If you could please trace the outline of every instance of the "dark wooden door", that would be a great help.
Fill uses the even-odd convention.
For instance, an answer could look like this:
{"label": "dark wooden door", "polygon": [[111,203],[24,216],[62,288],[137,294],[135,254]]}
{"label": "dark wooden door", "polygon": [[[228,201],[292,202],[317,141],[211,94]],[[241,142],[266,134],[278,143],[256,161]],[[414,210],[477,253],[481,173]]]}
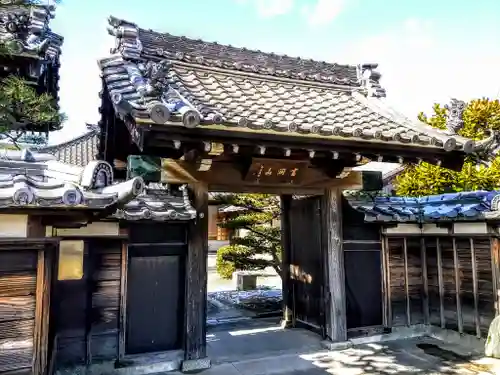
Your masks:
{"label": "dark wooden door", "polygon": [[316,197],[298,199],[292,199],[290,209],[290,248],[291,280],[293,304],[293,321],[325,336],[325,322],[323,290],[324,276],[324,253],[322,249],[321,232],[320,198]]}
{"label": "dark wooden door", "polygon": [[181,348],[184,306],[183,302],[184,296],[184,248],[177,246],[173,247],[161,244],[156,245],[142,246],[130,245],[129,250],[129,259],[128,272],[126,353],[131,354],[153,352],[177,349]]}
{"label": "dark wooden door", "polygon": [[381,287],[382,283],[381,266],[381,247],[379,226],[375,224],[365,223],[363,214],[353,209],[344,197],[342,207],[343,221],[342,225],[343,231],[343,244],[345,271],[345,280],[347,327],[350,329],[382,325],[382,300]]}

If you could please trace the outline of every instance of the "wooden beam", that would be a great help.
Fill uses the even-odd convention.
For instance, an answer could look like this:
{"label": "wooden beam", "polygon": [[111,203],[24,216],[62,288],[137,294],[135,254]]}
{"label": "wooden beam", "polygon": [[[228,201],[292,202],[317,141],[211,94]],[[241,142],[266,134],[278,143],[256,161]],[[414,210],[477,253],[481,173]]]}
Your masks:
{"label": "wooden beam", "polygon": [[34,348],[33,353],[34,358],[33,363],[33,374],[42,374],[46,372],[48,363],[48,345],[49,327],[50,295],[52,276],[52,253],[47,246],[45,249],[38,251],[37,276],[35,316]]}
{"label": "wooden beam", "polygon": [[424,324],[429,324],[430,320],[429,303],[429,296],[428,277],[427,262],[427,258],[425,242],[425,238],[422,237],[420,240],[421,260],[422,278],[423,292],[422,299],[424,320]]}
{"label": "wooden beam", "polygon": [[390,294],[390,286],[388,283],[389,277],[388,273],[389,269],[388,267],[387,240],[386,236],[381,235],[381,263],[382,285],[381,284],[382,292],[382,301],[383,323],[383,327],[390,327],[390,318],[389,314],[390,308],[389,306],[390,302],[389,298]]}
{"label": "wooden beam", "polygon": [[473,280],[473,286],[474,308],[474,315],[476,330],[476,337],[481,338],[480,322],[479,307],[478,281],[477,270],[477,263],[474,242],[473,238],[469,238],[471,257],[472,274]]}
{"label": "wooden beam", "polygon": [[[128,265],[128,246],[126,242],[123,242],[121,246],[121,253],[120,276],[120,290],[119,331],[118,354],[118,360],[123,360],[125,355],[126,339],[126,335],[127,297],[127,287]],[[127,234],[125,228],[120,228],[120,234]]]}
{"label": "wooden beam", "polygon": [[92,296],[93,292],[92,283],[91,281],[95,266],[94,255],[93,249],[90,248],[91,242],[86,241],[84,246],[84,255],[86,252],[86,260],[84,257],[84,279],[86,279],[86,287],[85,291],[86,295],[85,328],[85,362],[86,366],[90,366],[92,363],[92,336],[93,300]]}
{"label": "wooden beam", "polygon": [[500,243],[499,239],[495,237],[491,239],[490,243],[491,245],[492,272],[492,281],[495,309],[495,316],[498,316],[500,313],[500,294],[499,296],[500,288]]}
{"label": "wooden beam", "polygon": [[459,333],[463,333],[463,320],[462,316],[461,295],[461,281],[459,269],[459,264],[458,253],[457,249],[456,238],[452,238],[453,253],[454,261],[455,286],[456,298],[457,319],[458,329]]}
{"label": "wooden beam", "polygon": [[348,176],[342,179],[331,178],[319,168],[308,168],[304,172],[301,183],[279,183],[271,184],[247,181],[244,180],[243,171],[235,164],[228,162],[222,162],[214,161],[209,171],[199,171],[196,163],[178,160],[168,159],[162,160],[162,172],[161,181],[174,184],[189,184],[202,183],[207,185],[210,191],[251,193],[288,194],[306,194],[319,195],[323,193],[325,188],[355,189],[362,188],[363,184],[362,179],[362,173],[359,171],[351,171]]}
{"label": "wooden beam", "polygon": [[406,315],[407,325],[410,326],[411,324],[411,304],[409,292],[409,287],[408,264],[408,257],[407,242],[407,238],[403,236],[403,246],[404,268],[404,277],[405,287]]}
{"label": "wooden beam", "polygon": [[290,220],[291,206],[292,195],[280,195],[281,207],[281,230],[282,252],[282,274],[283,316],[282,327],[288,327],[292,326],[293,298],[293,292],[290,268],[291,266],[291,224]]}
{"label": "wooden beam", "polygon": [[237,143],[240,147],[246,145],[254,147],[258,144],[270,148],[286,148],[307,150],[313,149],[317,152],[337,152],[341,154],[352,154],[356,153],[374,155],[382,155],[385,162],[397,162],[400,157],[404,158],[405,162],[416,162],[420,159],[431,162],[441,158],[443,161],[442,165],[458,171],[463,163],[463,155],[458,151],[446,151],[439,148],[424,146],[417,148],[395,143],[382,141],[378,142],[362,142],[341,138],[333,138],[320,135],[304,134],[292,132],[265,132],[249,128],[235,127],[229,127],[221,125],[205,125],[194,133],[182,126],[171,124],[169,126],[153,124],[148,124],[148,130],[150,134],[148,138],[148,145],[159,149],[165,149],[173,137],[182,141],[190,142],[210,140],[216,142],[233,144]]}
{"label": "wooden beam", "polygon": [[442,258],[442,252],[439,238],[436,238],[437,265],[438,271],[438,287],[439,291],[440,311],[440,320],[441,328],[445,328],[446,324],[445,320],[444,299],[444,283],[443,279]]}
{"label": "wooden beam", "polygon": [[328,286],[330,293],[329,297],[330,305],[327,311],[329,317],[327,327],[327,333],[333,342],[347,341],[346,303],[345,282],[344,257],[342,239],[342,195],[340,190],[335,188],[327,189],[322,198],[321,206],[322,220],[322,228],[325,233],[325,244],[328,262],[327,264]]}
{"label": "wooden beam", "polygon": [[387,288],[387,310],[388,324],[388,328],[392,328],[393,323],[392,310],[392,296],[391,279],[390,256],[390,252],[388,240],[388,237],[384,235],[384,239],[383,243],[386,250],[386,266]]}
{"label": "wooden beam", "polygon": [[206,318],[207,276],[208,236],[208,190],[205,184],[197,183],[189,186],[193,194],[193,206],[198,215],[195,220],[190,221],[189,226],[189,238],[187,262],[186,302],[185,339],[185,360],[194,360],[201,359],[206,357]]}

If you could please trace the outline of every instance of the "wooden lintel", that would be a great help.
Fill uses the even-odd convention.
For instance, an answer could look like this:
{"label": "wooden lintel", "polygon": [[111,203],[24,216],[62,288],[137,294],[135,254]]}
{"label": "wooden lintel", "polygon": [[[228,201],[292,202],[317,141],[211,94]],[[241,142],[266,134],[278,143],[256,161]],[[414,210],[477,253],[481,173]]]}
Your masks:
{"label": "wooden lintel", "polygon": [[318,168],[307,168],[302,179],[300,184],[283,183],[265,184],[253,181],[245,181],[244,172],[238,168],[238,166],[232,163],[214,161],[209,171],[199,171],[199,165],[194,162],[190,162],[170,159],[164,159],[162,163],[162,174],[161,181],[173,184],[185,184],[202,183],[208,185],[209,190],[213,191],[230,192],[240,192],[249,193],[254,192],[284,194],[322,194],[326,188],[352,189],[358,189],[362,188],[362,174],[358,171],[353,171],[346,177],[342,179],[330,178]]}

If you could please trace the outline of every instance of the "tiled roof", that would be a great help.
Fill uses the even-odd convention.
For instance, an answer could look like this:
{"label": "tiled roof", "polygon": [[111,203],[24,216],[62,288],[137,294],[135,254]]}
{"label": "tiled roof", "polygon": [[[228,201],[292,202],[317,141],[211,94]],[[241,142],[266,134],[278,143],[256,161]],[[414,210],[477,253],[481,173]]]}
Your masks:
{"label": "tiled roof", "polygon": [[350,201],[351,205],[357,210],[365,214],[365,221],[372,222],[430,222],[444,220],[463,220],[500,218],[499,204],[500,202],[500,191],[476,191],[474,192],[453,193],[438,195],[426,196],[418,198],[402,197],[376,197],[373,202]]}
{"label": "tiled roof", "polygon": [[61,51],[61,46],[63,42],[63,37],[52,32],[49,27],[49,22],[54,16],[55,6],[32,5],[28,7],[14,4],[19,1],[3,0],[0,9],[0,39],[7,42],[12,51],[16,54],[31,56],[54,61],[58,58]]}
{"label": "tiled roof", "polygon": [[156,221],[179,220],[190,220],[196,218],[196,211],[190,203],[187,190],[185,186],[180,187],[182,195],[174,195],[169,189],[167,185],[156,183],[151,183],[146,187],[145,192],[116,212],[115,217],[127,220],[152,220]]}
{"label": "tiled roof", "polygon": [[292,135],[367,142],[384,142],[470,152],[474,150],[474,141],[435,129],[417,120],[410,120],[386,105],[379,97],[385,95],[379,84],[380,74],[374,71],[375,64],[356,66],[341,65],[276,55],[164,34],[142,29],[130,22],[110,18],[110,33],[116,36],[117,44],[114,55],[98,62],[116,113],[124,119],[131,114],[137,123],[183,125],[189,128],[203,127],[244,131],[283,132]]}
{"label": "tiled roof", "polygon": [[142,178],[138,177],[122,183],[113,183],[112,167],[104,161],[93,161],[85,167],[73,166],[57,161],[53,155],[47,154],[34,153],[27,150],[20,151],[2,150],[0,154],[0,208],[73,209],[82,209],[99,210],[126,203],[143,191],[144,183]]}
{"label": "tiled roof", "polygon": [[69,141],[60,144],[38,148],[37,151],[52,154],[60,161],[69,164],[81,166],[85,166],[90,162],[96,159],[98,153],[99,141],[99,130],[95,128],[84,134]]}
{"label": "tiled roof", "polygon": [[[116,212],[113,217],[126,220],[154,220],[158,221],[173,220],[190,220],[196,218],[196,212],[191,205],[187,192],[184,188],[181,189],[182,193],[181,195],[172,194],[166,185],[155,183],[149,183],[138,196]],[[84,166],[96,159],[100,139],[99,136],[99,129],[93,125],[87,124],[89,132],[70,141],[57,145],[41,148],[37,151],[53,154],[59,160],[73,165]]]}

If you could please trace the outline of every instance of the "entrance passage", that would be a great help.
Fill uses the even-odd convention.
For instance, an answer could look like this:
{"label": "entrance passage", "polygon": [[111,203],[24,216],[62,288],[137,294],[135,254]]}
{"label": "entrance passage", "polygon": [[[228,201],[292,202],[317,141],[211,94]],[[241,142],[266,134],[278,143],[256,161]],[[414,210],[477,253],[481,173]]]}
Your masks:
{"label": "entrance passage", "polygon": [[292,199],[289,213],[290,221],[290,247],[291,281],[293,300],[293,322],[311,329],[324,336],[325,332],[325,323],[323,290],[325,261],[322,250],[321,231],[320,198],[316,197],[310,197],[299,199]]}
{"label": "entrance passage", "polygon": [[[171,241],[161,243],[137,244],[130,244],[128,254],[127,297],[126,342],[126,354],[136,354],[181,349],[183,336],[184,302],[185,265],[186,244]],[[170,232],[166,223],[161,226],[149,225],[137,240],[142,240],[155,227],[163,233]]]}

